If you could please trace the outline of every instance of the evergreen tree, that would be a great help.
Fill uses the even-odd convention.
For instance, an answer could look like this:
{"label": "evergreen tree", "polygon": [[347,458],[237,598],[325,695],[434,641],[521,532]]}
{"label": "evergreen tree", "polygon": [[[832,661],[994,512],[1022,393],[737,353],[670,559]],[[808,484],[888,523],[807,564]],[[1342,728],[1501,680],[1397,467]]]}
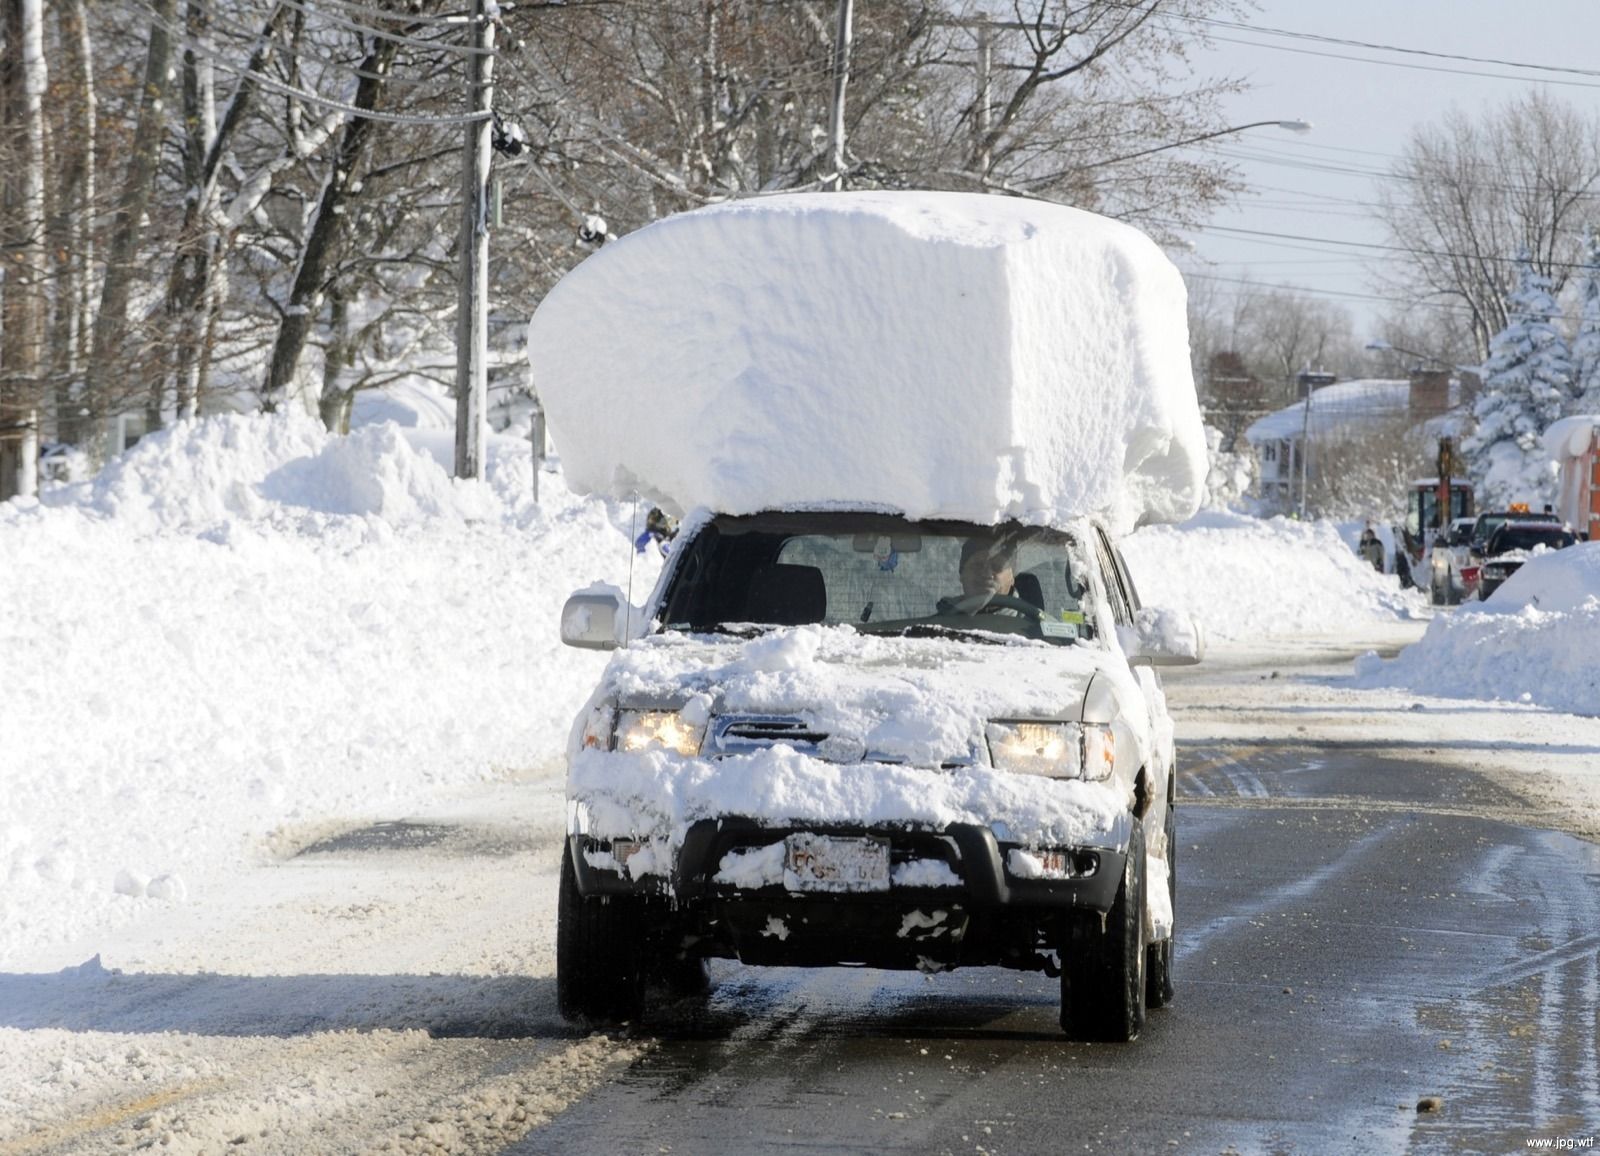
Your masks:
{"label": "evergreen tree", "polygon": [[1490,356],[1480,371],[1484,386],[1474,406],[1476,429],[1462,444],[1481,509],[1503,508],[1511,502],[1527,502],[1536,506],[1554,498],[1553,466],[1540,443],[1540,434],[1562,414],[1564,403],[1570,399],[1574,376],[1570,351],[1554,320],[1559,313],[1548,278],[1536,272],[1525,249],[1517,255],[1518,281],[1507,301],[1508,324],[1490,340]]}
{"label": "evergreen tree", "polygon": [[1573,345],[1574,380],[1572,413],[1600,414],[1600,239],[1590,230],[1586,235],[1586,259],[1579,282],[1579,326]]}

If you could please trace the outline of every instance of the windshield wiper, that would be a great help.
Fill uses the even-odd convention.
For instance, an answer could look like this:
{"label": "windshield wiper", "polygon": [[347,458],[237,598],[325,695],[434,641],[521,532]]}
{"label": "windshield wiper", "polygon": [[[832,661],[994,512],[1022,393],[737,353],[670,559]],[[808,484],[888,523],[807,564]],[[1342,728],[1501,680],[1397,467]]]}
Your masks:
{"label": "windshield wiper", "polygon": [[971,641],[994,645],[1004,645],[1004,637],[989,632],[961,629],[933,623],[915,623],[893,630],[865,631],[863,632],[911,638],[940,637]]}
{"label": "windshield wiper", "polygon": [[726,624],[720,623],[708,624],[671,623],[663,627],[664,630],[689,634],[716,634],[748,639],[756,638],[775,628],[756,624]]}

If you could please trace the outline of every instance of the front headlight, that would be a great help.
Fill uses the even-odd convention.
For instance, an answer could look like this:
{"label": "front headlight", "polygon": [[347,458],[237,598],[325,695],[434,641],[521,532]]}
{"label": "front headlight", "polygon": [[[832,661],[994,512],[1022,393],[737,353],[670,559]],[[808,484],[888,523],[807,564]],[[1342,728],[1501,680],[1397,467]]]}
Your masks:
{"label": "front headlight", "polygon": [[1115,737],[1110,727],[1088,724],[1049,722],[991,722],[986,729],[992,764],[1001,771],[1057,778],[1078,778],[1099,782],[1111,776],[1115,761]]}
{"label": "front headlight", "polygon": [[652,749],[665,749],[681,755],[692,756],[699,753],[705,725],[690,725],[679,711],[649,710],[623,710],[618,713],[615,734],[614,750],[636,754]]}

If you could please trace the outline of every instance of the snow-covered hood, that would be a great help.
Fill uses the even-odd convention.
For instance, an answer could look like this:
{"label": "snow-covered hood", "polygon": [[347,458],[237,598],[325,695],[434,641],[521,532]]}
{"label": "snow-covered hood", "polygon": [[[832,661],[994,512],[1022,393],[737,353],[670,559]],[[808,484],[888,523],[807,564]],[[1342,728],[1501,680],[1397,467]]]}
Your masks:
{"label": "snow-covered hood", "polygon": [[[572,829],[600,838],[633,838],[649,845],[629,862],[632,874],[663,873],[690,825],[696,821],[736,815],[773,823],[914,824],[941,829],[960,822],[987,825],[1002,839],[1043,846],[1124,846],[1129,836],[1132,773],[1155,748],[1149,707],[1120,650],[1086,643],[1063,646],[1010,638],[990,644],[949,638],[911,639],[863,635],[847,627],[800,626],[749,639],[666,634],[649,637],[615,654],[588,709],[574,727],[568,782]],[[1114,723],[1120,774],[1102,783],[1004,772],[989,765],[984,736],[987,721],[1022,719]],[[657,748],[628,753],[584,746],[584,731],[611,703],[622,709],[679,708],[686,723],[708,728],[700,756],[688,756]],[[717,744],[721,726],[740,719],[755,725],[794,718],[805,721],[805,740]]]}
{"label": "snow-covered hood", "polygon": [[865,757],[934,767],[971,758],[988,721],[996,719],[1084,720],[1087,701],[1090,721],[1110,721],[1120,702],[1134,702],[1140,693],[1121,654],[1086,642],[1064,647],[1020,638],[993,643],[947,638],[877,637],[838,627],[805,626],[780,630],[752,639],[665,634],[653,636],[615,654],[602,682],[601,694],[624,708],[685,707],[712,720],[736,715],[802,718],[814,731],[831,736],[848,761]]}

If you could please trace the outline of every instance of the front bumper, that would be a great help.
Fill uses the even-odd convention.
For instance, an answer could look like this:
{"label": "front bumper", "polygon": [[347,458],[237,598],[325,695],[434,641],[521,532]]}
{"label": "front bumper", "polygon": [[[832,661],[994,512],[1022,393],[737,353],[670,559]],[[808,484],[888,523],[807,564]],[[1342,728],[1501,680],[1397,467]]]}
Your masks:
{"label": "front bumper", "polygon": [[[980,912],[1012,909],[1079,910],[1106,913],[1114,902],[1126,859],[1126,848],[1074,847],[1048,848],[1067,852],[1076,867],[1071,878],[1024,878],[1007,869],[1009,852],[1034,848],[999,840],[988,826],[958,823],[938,830],[895,827],[772,826],[741,818],[726,818],[693,823],[677,851],[668,876],[646,875],[640,878],[591,864],[586,852],[610,851],[610,844],[576,833],[569,838],[579,892],[585,896],[667,893],[678,904],[696,905],[745,899],[801,903],[816,902],[876,905],[935,903]],[[714,881],[726,854],[782,842],[790,835],[803,833],[844,837],[877,836],[889,841],[891,863],[942,862],[961,882],[956,886],[929,887],[893,885],[887,892],[789,892],[781,885],[743,888]]]}

